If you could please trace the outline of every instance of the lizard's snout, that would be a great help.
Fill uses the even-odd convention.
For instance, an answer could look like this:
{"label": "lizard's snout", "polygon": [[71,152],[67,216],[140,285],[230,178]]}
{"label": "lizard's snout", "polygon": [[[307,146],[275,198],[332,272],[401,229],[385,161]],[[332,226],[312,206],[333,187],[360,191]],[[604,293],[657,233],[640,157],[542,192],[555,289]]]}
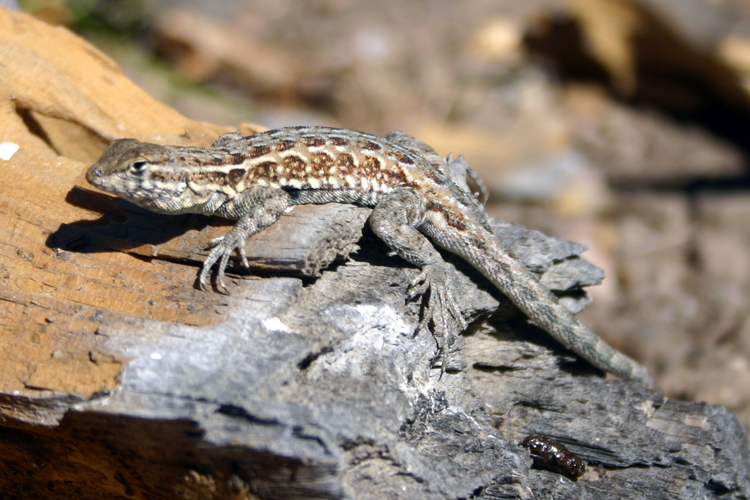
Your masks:
{"label": "lizard's snout", "polygon": [[103,175],[103,168],[95,163],[92,167],[90,167],[86,174],[86,178],[89,183],[98,187],[101,183],[101,179]]}

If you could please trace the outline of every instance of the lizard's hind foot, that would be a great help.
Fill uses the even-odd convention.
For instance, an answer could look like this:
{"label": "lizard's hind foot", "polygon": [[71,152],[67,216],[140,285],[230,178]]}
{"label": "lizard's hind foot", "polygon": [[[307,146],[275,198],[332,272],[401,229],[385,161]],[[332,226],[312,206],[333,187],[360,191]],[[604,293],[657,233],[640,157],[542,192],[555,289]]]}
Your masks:
{"label": "lizard's hind foot", "polygon": [[444,262],[425,265],[419,275],[410,283],[409,298],[429,292],[419,328],[427,328],[431,321],[433,328],[433,334],[441,351],[441,358],[442,372],[446,372],[449,349],[455,339],[459,335],[467,328],[467,324],[455,298],[449,278],[451,271]]}

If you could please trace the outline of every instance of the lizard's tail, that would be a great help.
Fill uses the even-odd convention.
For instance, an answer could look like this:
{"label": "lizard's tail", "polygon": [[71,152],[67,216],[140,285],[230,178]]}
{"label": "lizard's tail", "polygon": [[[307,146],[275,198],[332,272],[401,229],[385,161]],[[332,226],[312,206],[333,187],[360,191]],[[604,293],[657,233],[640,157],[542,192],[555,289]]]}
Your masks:
{"label": "lizard's tail", "polygon": [[524,265],[511,255],[501,242],[493,235],[486,238],[482,238],[485,248],[473,248],[467,244],[450,250],[470,262],[520,309],[533,323],[542,328],[564,345],[578,354],[596,367],[626,379],[637,381],[653,387],[655,381],[644,366],[613,348],[598,336],[588,327],[577,319]]}

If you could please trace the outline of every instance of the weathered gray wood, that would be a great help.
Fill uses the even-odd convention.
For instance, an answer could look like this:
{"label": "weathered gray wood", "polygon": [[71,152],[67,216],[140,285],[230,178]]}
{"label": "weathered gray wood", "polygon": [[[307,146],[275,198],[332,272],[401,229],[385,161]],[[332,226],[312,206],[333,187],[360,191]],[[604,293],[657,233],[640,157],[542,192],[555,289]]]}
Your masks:
{"label": "weathered gray wood", "polygon": [[[69,395],[42,395],[33,402],[3,395],[1,405],[18,408],[19,418],[3,421],[0,433],[0,489],[10,498],[245,498],[252,499],[331,498],[371,499],[546,498],[747,498],[750,493],[747,438],[734,417],[724,409],[707,404],[670,401],[635,384],[604,378],[514,313],[512,305],[460,260],[455,260],[457,298],[474,323],[470,332],[452,347],[447,373],[441,373],[436,339],[419,325],[420,301],[405,302],[409,282],[417,275],[367,231],[351,261],[326,269],[313,281],[287,276],[245,278],[226,300],[226,322],[208,327],[191,327],[100,311],[98,334],[105,339],[91,355],[127,359],[119,389],[88,400]],[[515,253],[558,288],[596,282],[602,275],[577,257],[583,247],[499,222],[496,226]],[[527,450],[516,443],[532,432],[556,437],[589,462],[589,472],[576,483],[550,471],[532,469]],[[367,213],[348,213],[328,234],[330,207],[311,207],[310,213],[294,210],[296,227],[307,227],[322,240],[361,231]],[[304,248],[282,232],[283,239],[264,242],[266,255],[281,254],[284,248]],[[136,247],[145,239],[129,220],[121,224]],[[581,308],[585,296],[573,290],[573,304]],[[329,260],[302,256],[302,262],[323,262]]]}

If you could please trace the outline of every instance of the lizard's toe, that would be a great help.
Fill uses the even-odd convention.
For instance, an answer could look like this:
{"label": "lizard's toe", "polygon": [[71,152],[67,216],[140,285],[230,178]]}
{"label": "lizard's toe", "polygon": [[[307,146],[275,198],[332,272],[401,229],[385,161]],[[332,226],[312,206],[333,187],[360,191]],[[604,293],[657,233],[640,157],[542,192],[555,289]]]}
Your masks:
{"label": "lizard's toe", "polygon": [[236,249],[242,258],[243,265],[247,265],[247,258],[244,251],[244,246],[240,245],[232,239],[225,236],[211,240],[209,243],[213,248],[203,263],[198,282],[200,288],[204,290],[208,289],[208,280],[210,272],[214,265],[218,262],[218,267],[216,276],[217,280],[217,288],[223,293],[228,293],[225,281],[225,271],[232,254]]}
{"label": "lizard's toe", "polygon": [[228,294],[228,290],[226,286],[225,279],[225,272],[229,259],[231,255],[232,251],[224,252],[219,263],[219,267],[217,273],[217,280],[218,286],[221,292]]}
{"label": "lizard's toe", "polygon": [[455,298],[449,279],[449,271],[443,263],[424,266],[420,275],[412,282],[412,286],[424,290],[429,289],[429,295],[419,329],[426,328],[431,321],[433,328],[433,332],[439,348],[442,352],[441,358],[442,370],[445,371],[447,364],[447,358],[450,346],[454,340],[467,326],[466,322]]}

